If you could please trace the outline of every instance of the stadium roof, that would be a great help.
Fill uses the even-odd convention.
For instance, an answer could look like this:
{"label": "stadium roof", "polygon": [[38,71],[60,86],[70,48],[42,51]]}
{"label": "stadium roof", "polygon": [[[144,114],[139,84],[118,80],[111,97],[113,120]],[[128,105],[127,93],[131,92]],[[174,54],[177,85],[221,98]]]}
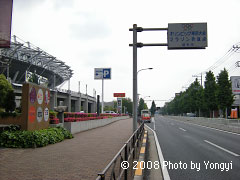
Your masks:
{"label": "stadium roof", "polygon": [[[12,82],[21,83],[25,82],[25,77],[26,71],[34,73],[35,72],[42,77],[46,78],[48,81],[48,87],[53,88],[61,84],[65,81],[71,78],[73,74],[73,70],[67,65],[62,61],[44,51],[38,47],[35,46],[29,42],[25,42],[13,35],[10,48],[5,48],[0,49],[0,73],[3,73],[11,78]],[[54,74],[56,78],[54,83]],[[9,71],[7,70],[9,66]]]}

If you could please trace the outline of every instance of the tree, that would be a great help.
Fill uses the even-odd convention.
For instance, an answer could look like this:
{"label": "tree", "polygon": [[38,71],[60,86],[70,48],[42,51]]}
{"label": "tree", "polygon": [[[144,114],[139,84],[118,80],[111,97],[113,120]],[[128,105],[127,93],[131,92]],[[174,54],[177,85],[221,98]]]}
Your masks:
{"label": "tree", "polygon": [[124,107],[125,105],[126,109],[126,112],[130,113],[131,115],[132,113],[133,104],[130,98],[123,98],[122,101],[122,106]]}
{"label": "tree", "polygon": [[[105,104],[104,109],[104,111],[112,111],[117,112],[117,101],[113,101],[107,104]],[[101,103],[100,105],[100,110],[101,108]]]}
{"label": "tree", "polygon": [[197,77],[193,83],[192,83],[188,89],[189,89],[190,103],[191,108],[191,112],[195,113],[196,115],[197,113],[198,110],[198,116],[200,116],[200,109],[204,108],[203,107],[203,89],[201,85],[199,83]]}
{"label": "tree", "polygon": [[16,105],[15,102],[15,97],[12,86],[11,85],[7,80],[5,76],[2,74],[1,73],[0,78],[0,108],[6,109],[4,110],[8,111],[12,111],[14,110]]}
{"label": "tree", "polygon": [[0,101],[0,107],[3,108],[4,108],[4,105],[5,101],[8,91],[12,89],[11,85],[10,84],[7,80],[5,76],[2,74],[0,76],[0,98],[1,96]]}
{"label": "tree", "polygon": [[115,111],[116,113],[116,108],[115,108],[112,106],[104,106],[104,111]]}
{"label": "tree", "polygon": [[15,95],[13,90],[9,90],[6,96],[5,107],[6,112],[10,112],[14,111],[16,107],[15,96]]}
{"label": "tree", "polygon": [[[218,105],[217,102],[217,85],[215,81],[215,78],[213,72],[210,71],[206,73],[206,76],[204,84],[205,84],[204,94],[204,98],[206,105],[209,110],[209,112],[213,111],[213,118],[214,116],[214,110],[217,110]],[[210,116],[211,118],[211,115]]]}
{"label": "tree", "polygon": [[147,105],[141,97],[139,101],[138,112],[139,117],[141,113],[141,110],[146,109],[148,109]]}
{"label": "tree", "polygon": [[36,70],[34,73],[32,73],[28,81],[39,85],[40,84],[38,75],[36,74]]}
{"label": "tree", "polygon": [[152,115],[154,115],[156,110],[156,105],[153,99],[152,104],[150,110]]}
{"label": "tree", "polygon": [[226,69],[224,67],[224,70],[220,72],[217,78],[217,82],[218,88],[217,95],[218,105],[219,107],[222,111],[224,115],[227,115],[224,110],[231,107],[232,104],[234,100],[233,98],[232,89],[231,81],[228,78],[228,73]]}

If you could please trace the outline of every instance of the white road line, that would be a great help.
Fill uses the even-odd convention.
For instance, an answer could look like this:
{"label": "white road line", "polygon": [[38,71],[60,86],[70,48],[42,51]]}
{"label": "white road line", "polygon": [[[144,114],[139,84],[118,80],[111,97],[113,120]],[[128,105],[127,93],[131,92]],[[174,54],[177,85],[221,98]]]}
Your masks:
{"label": "white road line", "polygon": [[151,120],[152,124],[153,122],[153,126],[154,132],[156,130],[155,121],[154,117],[152,117]]}
{"label": "white road line", "polygon": [[224,151],[229,153],[230,154],[234,156],[240,156],[240,155],[239,155],[224,148],[213,143],[206,140],[204,140],[205,142],[214,146]]}
{"label": "white road line", "polygon": [[170,180],[170,178],[167,168],[163,168],[162,166],[164,161],[165,161],[164,159],[160,145],[155,131],[153,131],[150,127],[146,125],[153,133],[154,135],[155,141],[157,148],[159,159],[159,160],[161,164],[161,166],[163,177],[164,180]]}
{"label": "white road line", "polygon": [[179,130],[186,131],[186,130],[182,128],[178,128],[181,129]]}

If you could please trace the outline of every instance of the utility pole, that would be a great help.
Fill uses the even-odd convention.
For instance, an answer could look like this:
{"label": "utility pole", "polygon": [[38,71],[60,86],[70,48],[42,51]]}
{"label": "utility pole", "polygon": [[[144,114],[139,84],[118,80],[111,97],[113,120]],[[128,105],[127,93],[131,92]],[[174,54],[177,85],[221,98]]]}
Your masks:
{"label": "utility pole", "polygon": [[202,87],[202,72],[201,75],[197,76],[199,75],[194,75],[191,77],[195,77],[199,78],[200,76],[200,82]]}

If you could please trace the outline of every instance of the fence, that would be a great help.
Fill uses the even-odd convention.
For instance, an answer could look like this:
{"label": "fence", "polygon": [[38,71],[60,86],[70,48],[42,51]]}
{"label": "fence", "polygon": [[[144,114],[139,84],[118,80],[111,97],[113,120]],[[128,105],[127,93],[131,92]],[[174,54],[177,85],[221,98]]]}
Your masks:
{"label": "fence", "polygon": [[210,118],[198,117],[194,117],[176,116],[169,116],[173,119],[190,122],[197,124],[219,129],[236,133],[240,133],[240,120],[238,119],[234,119],[216,118]]}
{"label": "fence", "polygon": [[137,160],[138,158],[142,140],[144,133],[144,124],[142,123],[139,127],[132,135],[129,139],[119,151],[112,160],[100,174],[99,172],[97,179],[95,180],[101,180],[110,179],[117,180],[115,179],[122,180],[133,179],[134,174],[133,167],[133,161]]}

